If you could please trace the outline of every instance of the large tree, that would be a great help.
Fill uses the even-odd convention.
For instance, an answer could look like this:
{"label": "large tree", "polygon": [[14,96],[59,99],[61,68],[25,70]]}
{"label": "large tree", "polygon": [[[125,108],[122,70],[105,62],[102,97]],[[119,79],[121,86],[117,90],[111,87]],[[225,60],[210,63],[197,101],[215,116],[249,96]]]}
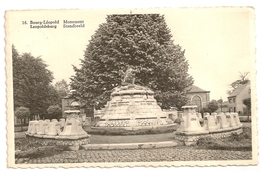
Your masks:
{"label": "large tree", "polygon": [[55,83],[54,87],[56,92],[58,96],[58,100],[56,104],[59,104],[57,105],[61,106],[62,100],[62,98],[66,97],[69,93],[70,89],[69,91],[69,84],[67,84],[67,83],[63,78],[62,80]]}
{"label": "large tree", "polygon": [[81,68],[74,67],[75,74],[71,79],[71,87],[76,90],[75,95],[82,100],[86,100],[86,103],[91,106],[98,104],[101,106],[109,100],[109,96],[113,88],[121,84],[121,76],[119,71],[125,71],[129,66],[136,70],[135,78],[135,83],[141,85],[149,87],[156,92],[155,98],[162,103],[162,108],[167,108],[175,106],[179,108],[187,102],[186,93],[189,89],[186,89],[193,84],[193,79],[188,73],[188,63],[184,55],[184,51],[180,46],[173,43],[172,36],[163,16],[158,14],[149,14],[145,15],[108,15],[106,19],[106,23],[101,24],[91,39],[85,50],[84,58],[81,62]]}
{"label": "large tree", "polygon": [[13,84],[14,106],[14,111],[18,107],[22,106],[30,109],[31,115],[42,115],[46,113],[48,108],[52,103],[56,101],[55,98],[57,98],[57,94],[51,83],[53,79],[52,72],[47,69],[47,65],[44,62],[40,57],[34,57],[29,53],[25,53],[20,56],[14,46],[12,46],[13,72]]}

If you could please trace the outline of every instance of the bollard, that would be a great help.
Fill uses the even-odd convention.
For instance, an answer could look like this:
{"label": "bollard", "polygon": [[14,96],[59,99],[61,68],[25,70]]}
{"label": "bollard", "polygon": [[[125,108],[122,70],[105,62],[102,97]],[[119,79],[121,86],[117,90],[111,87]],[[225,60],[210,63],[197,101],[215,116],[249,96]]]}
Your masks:
{"label": "bollard", "polygon": [[221,113],[217,115],[217,123],[218,129],[225,129],[229,128],[229,125],[227,121],[226,115],[223,113]]}
{"label": "bollard", "polygon": [[44,122],[43,126],[44,128],[44,134],[47,135],[49,128],[50,120],[49,119],[45,119]]}
{"label": "bollard", "polygon": [[230,127],[235,127],[236,125],[234,118],[233,113],[226,113],[227,120],[228,122]]}
{"label": "bollard", "polygon": [[203,128],[206,130],[208,130],[208,117],[210,116],[204,116],[203,120],[204,118],[203,123]]}
{"label": "bollard", "polygon": [[51,136],[56,136],[58,134],[56,128],[56,123],[58,123],[54,121],[53,123],[53,121],[49,123],[49,127],[48,131],[46,135]]}
{"label": "bollard", "polygon": [[33,121],[33,126],[31,131],[30,134],[36,134],[37,132],[38,127],[39,125],[39,121],[35,121],[37,120]]}
{"label": "bollard", "polygon": [[39,120],[39,126],[37,131],[37,135],[43,135],[44,133],[44,128],[43,124],[44,126],[44,121],[43,120]]}
{"label": "bollard", "polygon": [[210,131],[214,131],[218,130],[218,127],[215,121],[215,116],[211,115],[208,117],[208,130]]}
{"label": "bollard", "polygon": [[205,132],[206,130],[202,127],[201,126],[199,122],[199,118],[197,117],[196,113],[188,113],[186,118],[187,119],[183,121],[187,123],[184,125],[186,126],[185,128],[185,132]]}
{"label": "bollard", "polygon": [[234,119],[237,126],[241,127],[242,125],[240,121],[238,113],[233,113]]}
{"label": "bollard", "polygon": [[29,126],[28,127],[27,134],[30,134],[32,132],[33,128],[33,122],[35,121],[29,121]]}

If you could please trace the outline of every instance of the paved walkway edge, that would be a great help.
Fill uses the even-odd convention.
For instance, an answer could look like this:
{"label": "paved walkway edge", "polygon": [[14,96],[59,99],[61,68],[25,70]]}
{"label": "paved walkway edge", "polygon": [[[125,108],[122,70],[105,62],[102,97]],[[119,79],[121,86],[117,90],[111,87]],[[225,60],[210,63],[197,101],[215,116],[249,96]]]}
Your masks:
{"label": "paved walkway edge", "polygon": [[86,150],[96,150],[113,149],[143,149],[152,148],[169,147],[173,147],[178,145],[178,143],[174,141],[166,141],[162,142],[154,142],[136,143],[130,143],[106,144],[91,144],[83,145],[82,147]]}

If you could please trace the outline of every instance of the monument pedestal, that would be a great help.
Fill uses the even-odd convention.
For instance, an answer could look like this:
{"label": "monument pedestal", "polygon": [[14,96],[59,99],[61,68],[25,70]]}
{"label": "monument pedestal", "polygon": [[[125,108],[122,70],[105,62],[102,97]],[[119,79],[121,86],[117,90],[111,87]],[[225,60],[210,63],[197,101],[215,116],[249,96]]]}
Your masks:
{"label": "monument pedestal", "polygon": [[201,135],[204,135],[209,134],[209,131],[207,130],[203,127],[201,127],[200,123],[200,119],[196,113],[195,108],[198,106],[184,106],[182,107],[184,111],[184,112],[181,117],[181,121],[182,121],[180,126],[175,133],[175,139],[179,140],[184,141],[185,145],[195,145],[196,143],[196,142]]}
{"label": "monument pedestal", "polygon": [[[61,131],[61,126],[63,123],[63,121],[59,122],[56,120],[52,120],[51,122],[45,121],[40,121],[40,124],[38,123],[39,121],[31,121],[29,125],[28,131],[24,134],[29,138],[30,142],[45,145],[55,145],[64,146],[66,150],[74,150],[72,151],[79,150],[80,145],[81,146],[85,146],[90,143],[90,135],[87,134],[82,128],[82,122],[78,115],[73,115],[69,116],[64,124],[64,128],[62,132]],[[43,130],[47,130],[43,133]],[[37,134],[37,131],[39,131],[39,134]]]}

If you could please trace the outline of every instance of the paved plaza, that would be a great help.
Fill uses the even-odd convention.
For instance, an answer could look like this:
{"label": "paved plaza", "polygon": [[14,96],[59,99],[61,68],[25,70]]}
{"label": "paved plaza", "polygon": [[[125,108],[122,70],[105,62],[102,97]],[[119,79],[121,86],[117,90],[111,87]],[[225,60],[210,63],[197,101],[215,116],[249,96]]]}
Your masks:
{"label": "paved plaza", "polygon": [[199,149],[195,147],[179,146],[177,147],[166,148],[146,149],[124,150],[93,150],[87,151],[83,150],[75,151],[61,151],[61,153],[46,157],[40,158],[28,159],[30,158],[16,158],[16,164],[35,164],[58,163],[83,163],[110,162],[145,162],[180,161],[197,161],[220,160],[252,160],[252,151],[243,151],[221,150],[217,150]]}

